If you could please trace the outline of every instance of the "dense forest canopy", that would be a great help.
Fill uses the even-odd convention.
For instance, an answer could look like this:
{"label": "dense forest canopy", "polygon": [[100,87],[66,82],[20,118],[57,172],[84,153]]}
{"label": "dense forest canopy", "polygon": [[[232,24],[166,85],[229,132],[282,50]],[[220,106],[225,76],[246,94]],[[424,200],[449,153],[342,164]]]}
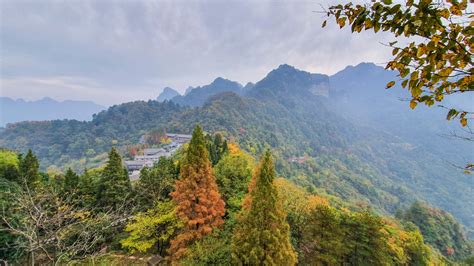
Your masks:
{"label": "dense forest canopy", "polygon": [[[456,129],[441,122],[427,110],[422,109],[413,111],[402,108],[404,103],[399,101],[403,91],[393,90],[394,94],[377,92],[396,74],[371,64],[365,63],[354,67],[350,67],[330,77],[301,71],[287,65],[283,65],[269,73],[266,77],[238,95],[232,92],[214,93],[208,92],[208,100],[199,107],[180,106],[173,102],[140,101],[117,105],[97,114],[91,122],[80,122],[72,120],[18,123],[9,125],[0,135],[0,145],[22,152],[32,149],[42,161],[41,169],[53,171],[70,167],[77,171],[101,165],[106,160],[108,151],[114,144],[124,155],[129,146],[138,144],[141,137],[155,130],[166,132],[190,133],[194,124],[200,123],[208,132],[224,132],[228,138],[235,139],[244,150],[255,156],[260,155],[266,146],[273,148],[277,172],[305,187],[338,196],[344,199],[371,205],[386,213],[393,213],[400,208],[406,208],[414,199],[423,199],[436,206],[451,212],[471,230],[473,209],[464,203],[470,201],[472,186],[471,178],[452,166],[472,161],[472,144],[460,143],[440,136]],[[217,84],[229,84],[223,78]]]}
{"label": "dense forest canopy", "polygon": [[[25,3],[16,1],[1,2],[1,9],[7,11],[0,21],[2,55],[0,82],[9,97],[0,97],[0,265],[474,265],[474,134],[471,121],[474,118],[474,6],[466,0],[408,0],[403,3],[391,0],[320,5],[320,10],[310,12],[323,18],[322,27],[314,27],[303,14],[292,15],[310,6],[303,2],[189,3]],[[333,75],[305,72],[285,63],[265,74],[261,71],[276,62],[287,62]],[[57,101],[43,95],[50,92],[52,97],[92,98],[110,106],[107,109],[90,101]],[[371,63],[348,66],[335,74],[334,69],[362,59],[385,63],[385,68]],[[350,28],[350,33],[375,32],[359,40],[337,29]],[[212,78],[217,71],[228,77],[255,81],[244,84],[223,77]],[[190,84],[183,95],[169,87],[162,89],[160,96],[153,93],[157,87],[172,86],[181,90]],[[374,50],[373,37],[384,43],[386,50]],[[44,97],[41,101],[25,101],[25,97]]]}
{"label": "dense forest canopy", "polygon": [[[64,263],[73,261],[87,263],[101,262],[108,264],[119,258],[123,263],[144,264],[137,259],[152,258],[173,264],[194,265],[210,264],[227,265],[235,263],[256,264],[265,263],[283,265],[345,264],[395,265],[442,265],[469,259],[473,245],[466,237],[462,227],[447,213],[416,201],[409,209],[397,212],[396,219],[381,215],[369,207],[350,203],[340,198],[304,188],[285,178],[277,178],[271,153],[267,150],[258,163],[231,140],[226,149],[215,152],[221,146],[220,134],[205,136],[198,126],[194,131],[192,141],[171,158],[162,157],[153,167],[142,170],[140,179],[130,183],[123,168],[121,156],[112,147],[105,167],[86,170],[80,175],[69,169],[64,173],[42,173],[36,156],[30,150],[24,157],[5,149],[1,151],[0,184],[2,191],[0,202],[6,211],[1,214],[0,255],[2,259],[19,263]],[[128,257],[127,253],[139,256],[134,258]],[[214,167],[211,157],[214,152]]]}

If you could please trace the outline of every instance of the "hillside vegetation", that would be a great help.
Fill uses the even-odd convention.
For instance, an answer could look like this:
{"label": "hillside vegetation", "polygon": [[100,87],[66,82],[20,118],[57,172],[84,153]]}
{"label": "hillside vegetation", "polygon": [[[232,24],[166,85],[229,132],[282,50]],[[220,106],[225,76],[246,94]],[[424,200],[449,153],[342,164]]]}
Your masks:
{"label": "hillside vegetation", "polygon": [[[196,107],[180,106],[173,102],[140,101],[114,106],[96,115],[91,123],[71,120],[36,122],[24,122],[11,125],[0,136],[0,145],[21,152],[30,148],[41,158],[43,170],[52,165],[59,167],[72,166],[80,172],[86,165],[93,166],[103,163],[105,153],[114,145],[124,149],[128,145],[136,144],[142,135],[152,130],[160,129],[169,132],[190,133],[195,124],[201,124],[208,132],[223,132],[230,139],[234,139],[245,150],[257,158],[267,146],[273,149],[277,173],[312,191],[324,192],[361,205],[374,206],[378,211],[388,214],[407,207],[416,199],[424,200],[435,206],[453,213],[470,230],[474,225],[471,218],[474,212],[472,201],[472,180],[450,164],[461,165],[472,157],[472,144],[449,141],[439,135],[450,131],[449,126],[435,127],[426,124],[438,124],[432,113],[403,111],[398,100],[399,95],[378,92],[393,74],[371,64],[363,64],[345,70],[331,77],[300,71],[288,65],[283,65],[269,73],[265,78],[238,94],[220,89],[217,94],[207,91],[209,87],[195,88],[185,96],[196,94],[205,88],[206,102]],[[241,88],[228,80],[220,79],[213,83],[231,84]],[[304,157],[300,164],[290,159]]]}
{"label": "hillside vegetation", "polygon": [[[115,148],[111,149],[105,167],[86,171],[80,175],[69,169],[64,173],[44,173],[39,171],[39,162],[31,150],[25,155],[3,162],[0,174],[0,203],[5,210],[0,216],[0,258],[17,264],[95,263],[144,265],[147,260],[160,260],[165,263],[185,265],[220,265],[243,264],[312,265],[444,265],[454,262],[461,262],[469,256],[468,249],[456,255],[450,251],[443,256],[436,245],[451,246],[453,242],[469,249],[470,243],[456,235],[447,235],[434,244],[424,238],[425,227],[408,222],[412,207],[400,221],[376,213],[370,207],[351,204],[337,197],[305,189],[286,179],[277,177],[271,152],[267,149],[258,162],[232,142],[217,146],[216,138],[204,135],[200,127],[195,128],[191,142],[171,158],[162,157],[158,163],[142,172],[139,180],[130,183],[122,164],[122,159]],[[447,224],[443,221],[434,219],[431,223],[432,228],[444,228]],[[11,151],[3,150],[0,154],[13,158]],[[6,175],[5,169],[13,169]]]}

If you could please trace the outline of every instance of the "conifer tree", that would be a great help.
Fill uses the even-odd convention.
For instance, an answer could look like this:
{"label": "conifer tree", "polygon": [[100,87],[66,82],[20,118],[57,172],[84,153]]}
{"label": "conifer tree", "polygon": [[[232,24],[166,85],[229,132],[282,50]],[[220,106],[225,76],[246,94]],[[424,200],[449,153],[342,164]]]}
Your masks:
{"label": "conifer tree", "polygon": [[27,154],[24,157],[20,156],[20,165],[19,163],[20,178],[22,179],[20,183],[23,185],[27,185],[29,188],[33,188],[37,186],[40,181],[39,166],[39,162],[37,158],[33,153],[31,149],[29,149]]}
{"label": "conifer tree", "polygon": [[276,188],[273,182],[276,175],[270,151],[266,151],[261,160],[259,165],[249,186],[249,197],[246,201],[239,223],[234,232],[233,242],[232,246],[233,252],[233,257],[237,265],[295,265],[297,261],[296,254],[290,242],[289,226],[286,220],[286,214]]}
{"label": "conifer tree", "polygon": [[94,205],[96,197],[97,189],[96,185],[97,185],[98,178],[97,175],[94,175],[89,172],[88,168],[84,169],[84,173],[79,177],[78,188],[78,198],[80,198],[80,200],[78,204],[83,207],[91,207]]}
{"label": "conifer tree", "polygon": [[70,168],[68,168],[65,175],[63,187],[63,191],[66,193],[70,193],[74,192],[77,188],[79,183],[79,176]]}
{"label": "conifer tree", "polygon": [[180,169],[180,179],[175,182],[175,190],[171,195],[177,206],[176,211],[177,216],[184,222],[184,226],[172,241],[169,251],[172,261],[177,261],[185,255],[187,248],[197,240],[210,233],[215,228],[223,224],[222,216],[225,214],[225,205],[218,190],[211,166],[204,136],[200,126],[196,126],[194,130],[193,135]]}
{"label": "conifer tree", "polygon": [[122,203],[127,196],[130,192],[131,186],[130,181],[127,174],[126,169],[123,168],[121,156],[115,148],[112,148],[109,154],[109,160],[107,164],[102,173],[99,183],[98,191],[97,196],[97,205],[102,208],[108,209],[109,208],[117,208],[120,203]]}
{"label": "conifer tree", "polygon": [[383,220],[379,217],[367,210],[360,213],[355,213],[344,217],[342,222],[348,231],[343,241],[350,251],[345,256],[344,263],[351,265],[390,265],[390,258],[387,233],[384,227]]}
{"label": "conifer tree", "polygon": [[209,158],[212,164],[212,166],[215,166],[219,161],[228,151],[228,146],[227,141],[220,133],[216,133],[214,136],[210,135],[206,135],[205,139],[207,143],[207,147],[209,154]]}

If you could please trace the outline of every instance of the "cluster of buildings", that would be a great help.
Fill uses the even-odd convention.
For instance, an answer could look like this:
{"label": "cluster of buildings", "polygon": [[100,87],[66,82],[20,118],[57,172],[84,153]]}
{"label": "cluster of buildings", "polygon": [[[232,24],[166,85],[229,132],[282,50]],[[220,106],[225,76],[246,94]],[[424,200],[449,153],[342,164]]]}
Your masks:
{"label": "cluster of buildings", "polygon": [[145,167],[151,167],[162,157],[169,157],[175,153],[179,147],[191,140],[192,135],[176,134],[166,134],[166,137],[172,141],[168,144],[167,144],[160,148],[152,148],[144,149],[143,155],[135,156],[133,160],[125,161],[125,165],[129,173],[129,176],[132,181],[138,179],[140,174],[140,170]]}

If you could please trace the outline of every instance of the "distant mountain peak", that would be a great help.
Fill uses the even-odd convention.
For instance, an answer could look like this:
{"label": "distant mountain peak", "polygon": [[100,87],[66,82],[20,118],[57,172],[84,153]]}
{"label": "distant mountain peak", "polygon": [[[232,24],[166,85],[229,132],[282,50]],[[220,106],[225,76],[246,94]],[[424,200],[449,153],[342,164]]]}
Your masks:
{"label": "distant mountain peak", "polygon": [[276,69],[279,70],[298,70],[295,67],[288,64],[282,64]]}
{"label": "distant mountain peak", "polygon": [[296,73],[300,72],[305,73],[309,73],[298,69],[293,66],[286,64],[280,64],[277,69],[272,70],[269,74],[274,73],[282,74],[283,73],[288,73],[286,74],[292,73]]}
{"label": "distant mountain peak", "polygon": [[157,98],[157,102],[158,101],[162,102],[166,100],[170,100],[176,96],[180,95],[177,91],[169,87],[165,87]]}
{"label": "distant mountain peak", "polygon": [[286,64],[282,64],[277,67],[279,68],[274,69],[270,72],[268,74],[265,78],[280,77],[282,77],[289,78],[289,77],[298,79],[305,78],[311,78],[317,76],[327,76],[325,75],[319,74],[315,74],[302,70],[299,69],[293,66]]}
{"label": "distant mountain peak", "polygon": [[241,93],[243,87],[240,83],[220,77],[218,77],[210,84],[186,90],[188,92],[182,96],[180,95],[173,98],[172,101],[178,104],[188,106],[202,106],[210,96],[220,93],[225,92],[233,92],[238,94]]}
{"label": "distant mountain peak", "polygon": [[228,81],[228,80],[221,77],[219,77],[215,78],[215,80],[211,83],[219,82]]}
{"label": "distant mountain peak", "polygon": [[296,95],[300,97],[309,97],[312,95],[328,97],[329,85],[328,76],[320,74],[313,74],[309,72],[297,69],[289,64],[281,64],[278,68],[274,69],[263,79],[258,82],[248,90],[245,92],[249,96],[262,99],[270,97],[273,100],[276,96],[280,101],[289,102],[288,99]]}
{"label": "distant mountain peak", "polygon": [[45,97],[43,98],[40,100],[39,100],[40,102],[49,103],[54,103],[59,102],[50,97]]}
{"label": "distant mountain peak", "polygon": [[243,86],[239,83],[238,82],[227,79],[221,77],[217,77],[212,83],[207,86],[225,86],[229,85],[232,86],[237,86],[241,87]]}
{"label": "distant mountain peak", "polygon": [[165,87],[162,92],[171,92],[176,91],[170,87]]}
{"label": "distant mountain peak", "polygon": [[347,71],[351,71],[356,70],[365,72],[370,71],[382,71],[386,70],[382,67],[375,64],[371,62],[363,62],[353,66],[354,65],[350,65],[346,67],[342,70],[339,72]]}
{"label": "distant mountain peak", "polygon": [[58,101],[49,97],[45,97],[39,100],[26,101],[20,98],[16,100],[6,97],[0,97],[0,106],[2,115],[0,115],[0,127],[4,126],[9,123],[14,123],[22,121],[37,121],[46,120],[65,119],[90,120],[94,114],[106,108],[91,101],[84,101],[70,100]]}

